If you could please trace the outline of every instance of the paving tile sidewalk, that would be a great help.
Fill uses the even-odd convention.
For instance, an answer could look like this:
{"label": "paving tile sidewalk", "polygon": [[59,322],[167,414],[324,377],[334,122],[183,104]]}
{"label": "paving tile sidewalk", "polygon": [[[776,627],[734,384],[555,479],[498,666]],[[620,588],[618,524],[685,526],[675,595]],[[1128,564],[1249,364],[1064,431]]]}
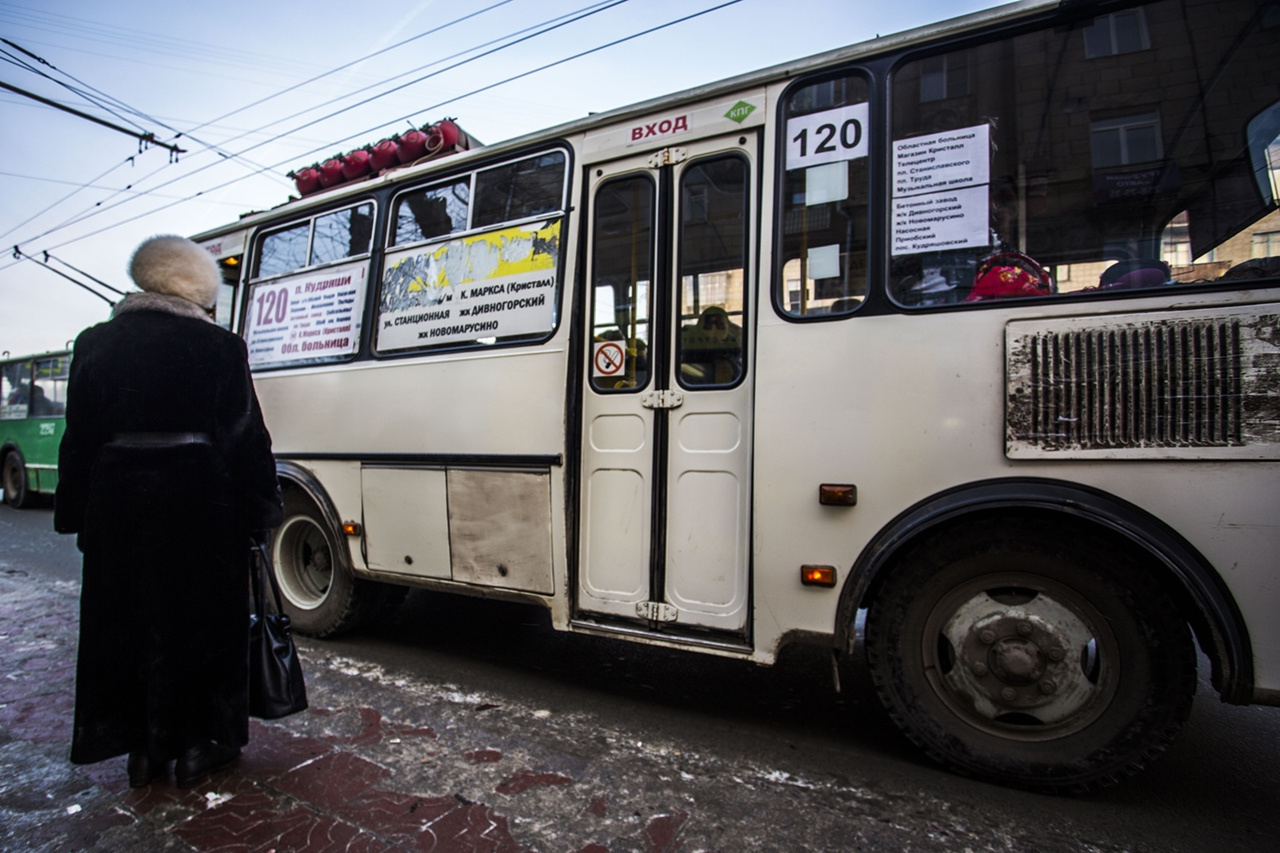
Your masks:
{"label": "paving tile sidewalk", "polygon": [[[78,586],[32,578],[19,570],[7,569],[0,576],[0,821],[0,850],[256,851],[401,850],[454,851],[514,851],[528,849],[513,838],[508,819],[490,806],[456,793],[424,794],[405,785],[408,774],[394,770],[395,760],[374,761],[359,751],[392,751],[401,766],[432,763],[439,735],[432,728],[391,721],[372,705],[326,703],[327,698],[355,698],[325,684],[322,668],[313,673],[311,711],[277,723],[251,722],[251,742],[235,767],[188,791],[177,790],[169,780],[134,791],[127,786],[124,757],[80,768],[66,761],[72,715]],[[573,781],[561,773],[509,767],[492,777],[496,794],[508,796],[539,788],[552,789]],[[650,820],[636,839],[635,849],[670,850],[684,818],[677,814]],[[458,755],[467,767],[482,768],[503,761],[502,750],[481,747]],[[605,815],[604,798],[587,798],[579,810],[588,817]],[[609,848],[588,842],[568,849],[594,853]]]}
{"label": "paving tile sidewalk", "polygon": [[[169,780],[136,791],[127,787],[124,757],[81,768],[69,762],[79,584],[45,579],[0,556],[0,851],[246,851],[382,851],[596,853],[773,853],[878,850],[952,851],[1034,850],[1040,853],[1133,849],[1128,845],[1084,840],[1062,819],[1027,825],[1024,811],[993,812],[961,782],[942,776],[939,783],[963,794],[949,799],[911,783],[875,778],[896,768],[873,760],[855,768],[819,753],[826,740],[779,739],[767,730],[735,722],[731,713],[669,727],[639,706],[581,703],[578,694],[511,688],[499,669],[456,683],[430,668],[378,664],[397,657],[355,651],[359,644],[300,640],[311,709],[281,721],[251,723],[251,741],[235,767],[188,791],[178,791]],[[582,646],[559,646],[556,653],[571,654]]]}

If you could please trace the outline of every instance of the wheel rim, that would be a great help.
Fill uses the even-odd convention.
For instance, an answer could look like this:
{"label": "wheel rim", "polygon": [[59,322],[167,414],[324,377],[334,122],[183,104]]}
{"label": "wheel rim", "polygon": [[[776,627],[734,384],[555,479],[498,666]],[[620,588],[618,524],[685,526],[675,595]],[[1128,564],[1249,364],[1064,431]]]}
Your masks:
{"label": "wheel rim", "polygon": [[14,457],[10,456],[5,459],[3,467],[3,475],[4,497],[7,502],[15,502],[18,498],[20,491],[25,484],[21,482],[20,466]]}
{"label": "wheel rim", "polygon": [[300,609],[311,610],[320,606],[327,597],[333,580],[334,563],[331,548],[323,529],[309,517],[296,516],[285,521],[279,530],[275,539],[274,558],[282,594],[291,604]]}
{"label": "wheel rim", "polygon": [[1104,617],[1088,600],[1068,586],[1035,574],[1013,572],[987,575],[966,581],[944,596],[930,612],[921,641],[925,671],[934,690],[951,711],[974,727],[1001,737],[1027,741],[1042,741],[1063,737],[1083,729],[1100,717],[1115,694],[1118,679],[1117,642]]}

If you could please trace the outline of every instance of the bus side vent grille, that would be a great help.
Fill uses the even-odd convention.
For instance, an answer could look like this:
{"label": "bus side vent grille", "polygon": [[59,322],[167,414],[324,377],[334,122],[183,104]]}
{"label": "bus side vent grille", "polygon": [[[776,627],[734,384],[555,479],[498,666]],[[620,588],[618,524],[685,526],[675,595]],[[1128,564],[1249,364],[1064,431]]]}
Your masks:
{"label": "bus side vent grille", "polygon": [[1147,326],[1038,333],[1022,338],[1025,383],[1011,388],[1010,422],[1011,438],[1047,449],[1174,448],[1229,447],[1243,445],[1241,326],[1239,318],[1153,324]]}

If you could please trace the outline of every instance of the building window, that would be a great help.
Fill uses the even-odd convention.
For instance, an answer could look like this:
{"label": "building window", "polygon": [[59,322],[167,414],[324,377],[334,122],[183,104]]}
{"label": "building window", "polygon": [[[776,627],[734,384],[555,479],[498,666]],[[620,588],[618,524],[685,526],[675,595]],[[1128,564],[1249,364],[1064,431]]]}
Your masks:
{"label": "building window", "polygon": [[1099,16],[1084,32],[1086,58],[1092,59],[1129,53],[1149,49],[1150,43],[1143,8]]}
{"label": "building window", "polygon": [[1280,255],[1280,231],[1255,233],[1252,237],[1252,245],[1251,258],[1266,258]]}
{"label": "building window", "polygon": [[1093,122],[1091,126],[1091,138],[1093,165],[1094,169],[1101,169],[1157,161],[1162,158],[1160,127],[1158,115],[1152,114]]}
{"label": "building window", "polygon": [[1166,227],[1162,236],[1161,258],[1173,267],[1186,266],[1193,262],[1189,232],[1187,213],[1183,211],[1173,218]]}
{"label": "building window", "polygon": [[967,55],[962,52],[934,57],[921,62],[920,103],[936,101],[965,96],[969,94],[969,81]]}

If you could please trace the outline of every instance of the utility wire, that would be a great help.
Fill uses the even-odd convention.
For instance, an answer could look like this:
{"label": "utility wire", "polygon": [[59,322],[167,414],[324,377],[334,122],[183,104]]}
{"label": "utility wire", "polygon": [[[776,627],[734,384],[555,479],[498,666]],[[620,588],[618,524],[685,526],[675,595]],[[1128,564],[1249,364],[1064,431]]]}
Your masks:
{"label": "utility wire", "polygon": [[513,0],[500,0],[500,1],[477,11],[452,20],[397,43],[373,52],[286,88],[225,114],[206,121],[191,130],[197,130],[220,121],[284,95],[288,93],[342,71],[381,54],[394,50],[427,36],[515,1]]}
{"label": "utility wire", "polygon": [[[329,143],[297,156],[298,160],[327,149],[334,144],[340,144],[375,133],[380,129],[407,120],[420,113],[432,111],[483,92],[583,57],[653,33],[736,4],[742,0],[728,0],[717,5],[629,35],[478,88],[471,91],[418,110],[391,122],[383,123],[362,132]],[[238,177],[194,194],[81,235],[50,248],[59,248],[102,233],[123,225],[193,200],[203,194],[225,188],[254,175]],[[282,167],[293,161],[292,157],[254,173]]]}
{"label": "utility wire", "polygon": [[102,287],[118,295],[124,296],[125,292],[113,286],[78,268],[66,261],[52,256],[50,252],[46,251],[41,253],[46,264],[51,259],[69,268],[83,276],[91,280]]}
{"label": "utility wire", "polygon": [[[77,188],[30,217],[24,222],[16,225],[8,231],[0,235],[0,240],[6,238],[24,225],[37,219],[54,208],[62,204],[79,193],[93,186],[97,182],[125,164],[135,160],[132,156],[111,167],[86,184],[76,184]],[[0,173],[4,175],[12,176],[11,173]]]}
{"label": "utility wire", "polygon": [[[720,4],[667,22],[650,28],[580,52],[495,82],[477,88],[465,93],[417,110],[390,122],[386,122],[371,130],[345,137],[336,141],[339,145],[367,135],[377,129],[413,119],[416,115],[429,112],[489,90],[541,72],[589,55],[719,10],[738,3],[743,0],[728,0]],[[303,155],[313,154],[325,149],[317,148]],[[277,167],[285,164],[280,162]]]}
{"label": "utility wire", "polygon": [[[72,92],[80,97],[119,119],[132,124],[139,133],[146,133],[145,129],[120,114],[112,107],[84,91],[57,79],[26,61],[15,57],[1,50],[7,61],[22,68]],[[0,38],[0,41],[42,65],[73,80],[80,85],[85,85],[42,58],[8,39]],[[106,96],[108,100],[116,100]]]}
{"label": "utility wire", "polygon": [[185,149],[181,149],[176,145],[158,141],[152,132],[136,132],[64,105],[4,82],[0,80],[0,87],[36,101],[106,127],[123,134],[135,137],[139,140],[140,145],[153,145],[169,150],[172,155],[185,153]]}
{"label": "utility wire", "polygon": [[[620,4],[629,0],[606,0],[605,6],[598,3],[583,8],[577,12],[569,13],[572,17],[567,20],[563,20],[566,16],[555,17],[534,27],[543,26],[543,24],[551,24],[540,31],[522,36],[522,37],[506,43],[454,65],[450,69],[459,67],[464,64],[493,54],[499,51],[523,42],[542,34],[561,27]],[[348,111],[372,102],[378,98],[392,93],[413,84],[444,72],[440,71],[423,77],[382,93],[376,96],[346,107],[319,118],[294,127],[271,138],[255,143],[255,147],[273,142],[291,135],[301,130]],[[88,219],[99,214],[112,210],[135,199],[135,197],[119,201],[106,207],[87,211],[43,232],[28,239],[28,242],[40,239],[62,228]],[[172,179],[159,185],[152,189],[161,189],[172,184],[189,178],[218,164],[216,163],[209,163],[183,175]],[[251,177],[258,174],[269,173],[291,161],[283,161],[272,166],[259,167],[248,175],[242,177]],[[325,148],[317,148],[300,155],[299,159],[323,150]],[[502,38],[508,38],[512,35],[519,35],[527,33],[530,28],[524,28]],[[233,181],[220,185],[214,189],[220,189],[240,179],[233,179]],[[454,55],[459,56],[476,48],[471,48]],[[479,46],[483,47],[494,42],[492,41]],[[235,140],[249,134],[242,134]],[[518,79],[520,75],[509,79]],[[133,221],[133,219],[128,219],[123,222]],[[739,0],[732,0],[732,2],[739,2]],[[244,150],[252,150],[252,147]]]}
{"label": "utility wire", "polygon": [[[237,153],[228,153],[220,146],[207,143],[190,134],[195,131],[231,116],[239,112],[246,110],[287,93],[308,84],[324,78],[325,77],[346,69],[386,51],[393,50],[417,40],[484,13],[515,1],[513,0],[498,0],[500,1],[475,12],[467,14],[441,25],[437,26],[382,50],[371,53],[307,80],[245,106],[219,117],[210,120],[198,125],[190,131],[185,134],[189,138],[204,146],[206,148],[217,153],[226,160],[240,157],[251,148]],[[181,138],[184,134],[165,124],[132,108],[115,98],[99,91],[57,68],[42,58],[7,39],[0,38],[2,42],[21,52],[35,61],[47,67],[64,74],[82,85],[92,89],[102,95],[109,100],[113,101],[134,114],[156,123],[175,133],[174,140]],[[75,223],[97,213],[112,209],[118,205],[112,205],[106,208],[101,208],[105,203],[129,190],[133,186],[132,184],[123,189],[94,204],[94,208],[81,214],[73,216],[51,229],[30,239],[39,239],[61,228]],[[262,167],[261,164],[251,161],[246,158],[245,162],[251,166],[255,171],[250,173],[250,176],[271,171],[273,167]],[[7,59],[12,63],[52,80],[48,75],[43,73],[24,62],[15,61],[14,59]],[[255,131],[248,131],[225,141],[221,145],[244,137]],[[12,233],[27,223],[21,223],[2,235],[0,235],[0,239]],[[188,173],[180,178],[175,179],[161,185],[162,187],[191,176],[193,173]],[[49,210],[51,208],[47,208],[38,214],[26,220],[26,222],[30,222]],[[41,101],[61,109],[69,109],[55,103]],[[97,102],[80,92],[72,88],[72,91],[75,91],[83,97],[96,103]],[[55,206],[75,194],[75,192],[60,201],[55,203]],[[208,164],[197,172],[202,170],[216,164]],[[92,118],[81,113],[75,113],[83,117]],[[278,136],[267,142],[274,141],[279,138]],[[286,118],[278,121],[288,120]],[[76,112],[73,109],[68,111]],[[625,0],[620,0],[620,2],[625,2]],[[267,128],[272,125],[266,125]],[[0,54],[4,54],[1,50]]]}
{"label": "utility wire", "polygon": [[117,303],[75,278],[54,268],[47,263],[22,252],[18,246],[14,246],[12,254],[15,259],[31,261],[80,287],[113,307]]}
{"label": "utility wire", "polygon": [[[52,82],[65,88],[109,113],[140,128],[129,119],[122,116],[108,102],[129,114],[136,116],[171,132],[175,141],[184,136],[228,160],[238,155],[229,154],[216,145],[189,134],[185,134],[173,127],[82,81],[53,65],[46,60],[7,39],[0,38],[0,42],[7,44],[43,65],[76,82],[83,89],[70,86],[25,62],[6,59],[12,63],[48,79]],[[177,153],[186,153],[187,150],[156,141],[154,134],[149,134],[154,144],[170,149],[172,153],[171,159],[176,159]],[[72,110],[55,102],[41,101],[57,108]],[[245,160],[251,168],[258,168],[261,164]]]}
{"label": "utility wire", "polygon": [[375,84],[361,88],[281,118],[227,140],[234,141],[267,128],[304,115],[322,107],[332,104],[396,79],[434,66],[438,66],[469,53],[503,42],[499,45],[441,69],[380,92],[378,94],[292,128],[285,132],[256,144],[270,143],[399,91],[547,33],[625,3],[630,0],[604,0],[599,2],[468,48]]}

